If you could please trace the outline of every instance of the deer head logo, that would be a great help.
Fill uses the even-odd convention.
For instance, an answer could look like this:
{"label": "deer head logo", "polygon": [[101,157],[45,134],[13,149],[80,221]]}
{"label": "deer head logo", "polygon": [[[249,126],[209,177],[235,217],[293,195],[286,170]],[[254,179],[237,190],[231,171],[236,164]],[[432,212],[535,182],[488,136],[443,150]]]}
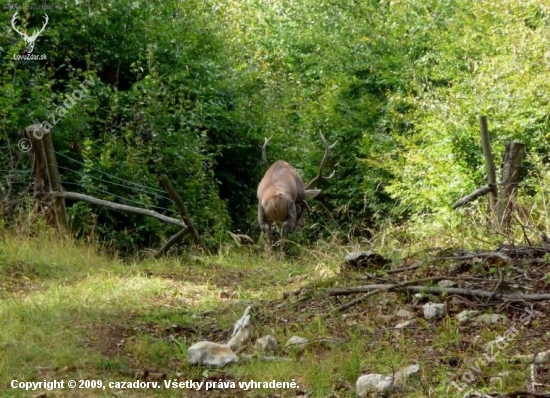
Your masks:
{"label": "deer head logo", "polygon": [[31,54],[33,51],[35,42],[38,37],[44,30],[48,22],[49,18],[46,13],[44,17],[45,20],[42,27],[39,31],[36,31],[30,36],[27,35],[26,30],[24,31],[19,30],[16,25],[16,22],[18,18],[18,12],[15,12],[12,18],[12,26],[15,31],[21,35],[26,44],[26,49],[28,54]]}

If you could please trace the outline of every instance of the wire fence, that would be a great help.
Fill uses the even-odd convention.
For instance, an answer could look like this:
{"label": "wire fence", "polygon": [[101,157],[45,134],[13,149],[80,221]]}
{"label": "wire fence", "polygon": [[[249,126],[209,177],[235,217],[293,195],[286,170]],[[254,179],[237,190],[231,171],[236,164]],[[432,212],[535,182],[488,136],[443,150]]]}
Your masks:
{"label": "wire fence", "polygon": [[[78,181],[64,181],[62,177],[61,185],[70,186],[70,190],[78,193],[91,194],[99,198],[118,202],[122,204],[130,204],[148,210],[154,210],[158,212],[173,215],[178,217],[180,213],[169,207],[174,205],[173,200],[162,190],[125,179],[96,168],[91,167],[85,163],[60,152],[54,151],[55,155],[65,159],[70,163],[81,166],[81,170],[65,166],[58,165],[58,170],[78,176]],[[21,161],[19,155],[3,157],[3,161],[0,165],[0,173],[3,177],[0,181],[0,200],[10,202],[14,204],[20,203],[22,196],[29,197],[33,187],[32,170]],[[118,192],[128,192],[128,197],[108,191],[108,187],[116,187]],[[3,146],[0,150],[11,147]]]}

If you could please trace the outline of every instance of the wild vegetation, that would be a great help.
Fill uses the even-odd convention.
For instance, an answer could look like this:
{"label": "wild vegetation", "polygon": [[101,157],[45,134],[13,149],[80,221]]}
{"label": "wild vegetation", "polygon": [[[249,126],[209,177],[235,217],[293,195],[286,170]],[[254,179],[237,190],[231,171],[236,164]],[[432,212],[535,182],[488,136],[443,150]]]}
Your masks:
{"label": "wild vegetation", "polygon": [[[355,379],[366,370],[386,373],[419,360],[423,375],[397,393],[403,396],[457,396],[450,383],[467,369],[463,358],[480,356],[483,344],[505,330],[501,325],[484,329],[479,337],[450,318],[438,323],[425,322],[417,333],[395,336],[388,316],[411,299],[400,293],[383,293],[380,300],[362,302],[347,315],[332,313],[341,300],[326,296],[323,288],[359,284],[364,276],[339,277],[344,254],[360,248],[374,250],[398,265],[421,264],[417,278],[446,272],[443,264],[430,262],[432,256],[457,249],[492,251],[503,244],[530,245],[550,228],[547,205],[549,181],[550,6],[538,0],[414,0],[408,1],[312,0],[60,1],[38,9],[26,0],[18,4],[2,4],[0,38],[0,167],[2,171],[0,239],[0,385],[5,386],[14,378],[33,380],[64,378],[136,379],[136,372],[149,372],[158,378],[299,381],[300,391],[277,391],[282,396],[352,396]],[[166,257],[155,261],[149,255],[178,230],[144,216],[116,212],[77,201],[66,201],[71,233],[59,237],[36,210],[30,171],[33,161],[17,146],[27,125],[52,122],[51,133],[64,189],[178,216],[157,177],[166,173],[179,193],[212,255],[206,255],[189,243],[178,244]],[[265,137],[273,136],[268,149],[268,160],[285,159],[307,180],[314,176],[324,152],[320,134],[336,144],[325,167],[336,176],[317,185],[323,192],[309,203],[305,229],[290,234],[286,258],[265,256],[257,220],[256,188],[265,171],[260,150]],[[185,361],[186,349],[201,338],[223,340],[250,301],[258,308],[254,337],[271,332],[281,344],[293,334],[341,339],[339,348],[320,346],[302,353],[286,352],[291,362],[243,363],[223,371],[191,367]],[[487,115],[497,165],[501,163],[504,143],[513,139],[527,145],[517,200],[521,208],[511,230],[503,231],[487,220],[485,198],[454,211],[451,206],[457,199],[484,184],[485,170],[480,144],[478,118]],[[537,291],[546,292],[550,271],[544,259],[501,268],[475,264],[473,276],[500,277],[536,263]],[[495,362],[493,375],[508,371],[514,376],[497,386],[477,380],[477,388],[502,391],[520,390],[528,378],[526,369],[507,362],[504,355]],[[33,54],[46,56],[45,60],[24,61],[25,43],[10,25],[17,10],[20,30],[37,31],[48,14],[48,23],[35,42]],[[510,352],[532,352],[548,342],[548,334],[530,332],[510,346]],[[87,79],[87,95],[71,104],[66,98]],[[254,244],[238,247],[228,232],[250,235]],[[159,396],[199,395],[189,392],[158,390]],[[150,392],[136,390],[125,396],[149,396]],[[81,396],[109,395],[88,389]],[[249,394],[264,396],[274,392],[257,390]],[[545,321],[537,318],[532,327],[542,327]],[[4,396],[20,393],[11,389]]]}

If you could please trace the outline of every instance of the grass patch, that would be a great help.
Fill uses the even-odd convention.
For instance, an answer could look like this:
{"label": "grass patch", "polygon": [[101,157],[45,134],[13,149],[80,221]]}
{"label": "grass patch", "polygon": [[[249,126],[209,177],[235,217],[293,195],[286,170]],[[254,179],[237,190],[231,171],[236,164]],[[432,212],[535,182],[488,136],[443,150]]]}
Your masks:
{"label": "grass patch", "polygon": [[[352,277],[337,274],[345,248],[320,247],[304,250],[301,255],[283,260],[244,249],[237,251],[224,250],[213,256],[134,261],[122,261],[101,255],[92,247],[68,240],[56,240],[46,235],[17,239],[6,236],[0,252],[0,366],[0,385],[8,387],[12,379],[24,381],[87,379],[107,382],[144,380],[162,383],[164,379],[240,382],[294,381],[300,389],[212,390],[209,396],[270,396],[294,397],[298,395],[354,397],[357,377],[366,372],[388,374],[404,366],[419,362],[422,368],[421,375],[393,391],[392,397],[452,396],[459,391],[450,382],[457,381],[482,354],[484,345],[505,331],[506,326],[496,325],[477,330],[456,323],[452,316],[436,323],[418,319],[415,328],[397,331],[392,328],[400,321],[394,316],[399,308],[406,308],[420,316],[420,308],[415,309],[407,295],[398,293],[382,293],[342,314],[330,312],[342,302],[323,293],[326,287],[362,284]],[[220,370],[191,366],[186,361],[188,347],[200,340],[227,342],[234,322],[250,302],[254,304],[252,338],[271,333],[279,343],[278,355],[288,360],[269,362],[252,359]],[[510,343],[494,363],[475,374],[474,386],[479,389],[508,390],[522,386],[528,376],[524,367],[506,362],[506,356],[519,351],[519,339]],[[203,396],[204,391],[159,388],[126,390],[123,396]],[[286,349],[285,342],[295,334],[314,341],[304,351]],[[107,388],[101,391],[90,389],[79,391],[77,396],[111,396],[119,390]],[[489,383],[490,377],[509,372],[499,385]],[[8,389],[2,396],[29,396],[22,391]],[[534,338],[531,346],[539,350],[547,346]],[[69,390],[55,391],[56,396],[72,396]],[[546,325],[544,320],[535,318],[537,329]]]}

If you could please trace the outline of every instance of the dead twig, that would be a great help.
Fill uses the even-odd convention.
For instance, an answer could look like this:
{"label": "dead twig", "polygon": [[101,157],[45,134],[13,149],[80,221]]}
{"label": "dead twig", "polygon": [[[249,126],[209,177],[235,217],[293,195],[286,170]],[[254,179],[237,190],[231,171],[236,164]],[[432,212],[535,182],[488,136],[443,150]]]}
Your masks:
{"label": "dead twig", "polygon": [[399,268],[387,270],[386,271],[387,274],[395,274],[403,272],[411,271],[417,269],[421,266],[421,264],[417,264],[409,267]]}
{"label": "dead twig", "polygon": [[481,253],[473,253],[465,255],[459,256],[437,257],[433,260],[470,260],[478,258],[487,259],[491,259],[500,260],[509,265],[511,264],[511,258],[506,255],[500,252],[485,252]]}
{"label": "dead twig", "polygon": [[517,355],[513,357],[510,361],[515,362],[522,362],[524,363],[529,362],[537,365],[542,364],[546,364],[550,363],[550,350],[546,350],[546,351],[535,353],[537,354],[529,355]]}

